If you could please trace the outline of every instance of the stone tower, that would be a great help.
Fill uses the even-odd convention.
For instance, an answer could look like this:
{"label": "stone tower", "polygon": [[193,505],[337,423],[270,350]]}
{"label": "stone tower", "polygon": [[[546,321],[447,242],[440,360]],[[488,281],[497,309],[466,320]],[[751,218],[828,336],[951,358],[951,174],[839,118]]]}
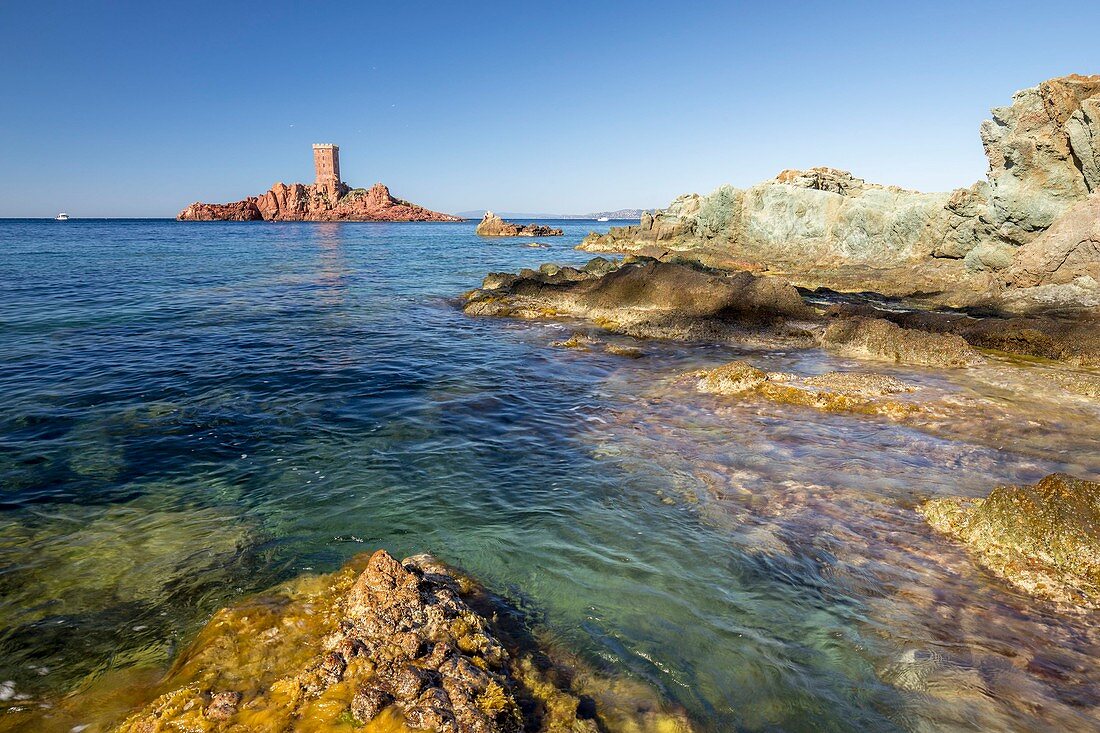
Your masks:
{"label": "stone tower", "polygon": [[313,144],[313,149],[316,178],[315,182],[319,189],[331,196],[338,196],[341,186],[339,164],[339,146],[332,144]]}

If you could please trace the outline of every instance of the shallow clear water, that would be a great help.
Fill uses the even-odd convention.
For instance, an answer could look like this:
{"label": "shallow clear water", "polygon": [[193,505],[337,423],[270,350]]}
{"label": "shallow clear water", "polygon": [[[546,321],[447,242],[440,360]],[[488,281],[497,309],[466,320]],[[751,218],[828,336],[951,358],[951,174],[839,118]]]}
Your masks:
{"label": "shallow clear water", "polygon": [[1084,730],[1100,728],[1100,632],[1094,616],[1069,616],[1023,596],[974,566],[963,552],[928,531],[911,508],[932,494],[982,495],[1000,481],[1032,481],[1056,469],[1100,477],[1099,410],[1094,402],[1037,387],[1025,400],[1012,385],[1031,384],[1041,366],[999,362],[993,379],[898,371],[898,375],[969,402],[949,420],[912,425],[702,396],[672,379],[681,371],[741,356],[770,368],[809,372],[861,366],[817,353],[740,353],[729,347],[644,342],[642,360],[550,348],[576,325],[468,318],[454,300],[489,271],[589,259],[571,248],[593,224],[567,222],[548,250],[477,238],[471,224],[189,224],[166,221],[0,221],[0,691],[0,707],[35,705],[115,669],[164,664],[217,607],[304,571],[334,569],[351,555],[381,546],[399,555],[427,551],[460,566],[531,613],[548,637],[620,672],[643,677],[686,708],[705,730]]}

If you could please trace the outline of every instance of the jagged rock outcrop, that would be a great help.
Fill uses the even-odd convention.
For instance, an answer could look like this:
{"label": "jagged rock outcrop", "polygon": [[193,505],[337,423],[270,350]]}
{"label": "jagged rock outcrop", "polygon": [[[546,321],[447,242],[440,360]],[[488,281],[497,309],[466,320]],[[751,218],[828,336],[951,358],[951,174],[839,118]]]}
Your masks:
{"label": "jagged rock outcrop", "polygon": [[723,186],[707,196],[692,194],[679,197],[667,209],[643,218],[638,226],[611,228],[606,235],[589,234],[580,247],[591,252],[630,252],[655,256],[690,256],[709,266],[737,269],[767,270],[808,288],[824,286],[840,290],[874,290],[891,295],[938,291],[968,278],[978,261],[965,262],[963,258],[983,241],[989,228],[977,216],[985,207],[985,183],[948,193],[922,193],[868,183],[843,171],[819,167],[806,171],[785,171],[772,180],[745,189]]}
{"label": "jagged rock outcrop", "polygon": [[433,211],[393,196],[385,185],[377,183],[369,189],[352,189],[342,185],[334,197],[319,186],[296,183],[289,185],[279,182],[263,195],[228,204],[192,204],[180,213],[176,219],[187,221],[233,220],[300,221],[425,221],[448,222],[463,221],[460,217]]}
{"label": "jagged rock outcrop", "polygon": [[505,221],[491,211],[487,211],[475,230],[477,234],[482,236],[505,237],[528,236],[532,237],[543,236],[563,236],[563,230],[533,223],[521,225]]}
{"label": "jagged rock outcrop", "polygon": [[929,500],[919,510],[933,527],[965,544],[974,554],[979,563],[1023,590],[1059,603],[1086,608],[1100,607],[1100,483],[1083,480],[1064,474],[1051,474],[1032,486],[999,486],[984,499],[945,498]]}
{"label": "jagged rock outcrop", "polygon": [[992,109],[992,119],[981,124],[981,137],[989,163],[990,201],[987,218],[1003,238],[1017,244],[1025,243],[1050,226],[1076,203],[1100,186],[1100,133],[1100,76],[1071,75],[1047,81],[1016,93],[1011,106]]}
{"label": "jagged rock outcrop", "polygon": [[[937,294],[944,303],[967,306],[978,298],[1022,287],[1017,276],[1002,277],[1000,273],[1015,272],[1017,256],[1025,270],[1031,262],[1057,259],[1066,246],[1061,236],[1038,237],[1062,216],[1068,216],[1100,183],[1100,76],[1073,76],[1055,79],[1015,94],[1012,106],[993,110],[993,119],[982,124],[981,135],[990,164],[987,180],[947,193],[923,193],[865,182],[845,171],[828,168],[783,171],[776,178],[745,189],[723,186],[705,196],[690,194],[677,198],[667,209],[643,216],[638,226],[611,228],[607,234],[589,234],[580,247],[592,252],[628,252],[660,257],[690,257],[710,266],[768,271],[788,278],[797,285],[842,290],[872,290],[888,295]],[[1089,282],[1047,291],[1006,296],[1024,308],[1044,302],[1088,307],[1092,300]],[[1076,248],[1074,271],[1090,272],[1097,257],[1092,247]],[[1024,253],[1017,248],[1034,240],[1037,244]],[[1086,220],[1083,214],[1071,226],[1080,229]]]}
{"label": "jagged rock outcrop", "polygon": [[[381,549],[363,567],[360,559],[332,576],[293,582],[271,595],[220,611],[177,662],[162,686],[168,690],[124,722],[117,732],[188,731],[275,733],[292,730],[333,730],[374,725],[373,730],[451,733],[596,733],[600,731],[689,733],[691,726],[681,713],[664,711],[650,692],[650,701],[627,711],[602,692],[590,669],[573,679],[537,648],[527,649],[492,617],[494,612],[474,608],[493,604],[483,589],[424,554],[399,562]],[[573,690],[582,675],[594,685]],[[644,701],[647,693],[639,688],[637,700]]]}

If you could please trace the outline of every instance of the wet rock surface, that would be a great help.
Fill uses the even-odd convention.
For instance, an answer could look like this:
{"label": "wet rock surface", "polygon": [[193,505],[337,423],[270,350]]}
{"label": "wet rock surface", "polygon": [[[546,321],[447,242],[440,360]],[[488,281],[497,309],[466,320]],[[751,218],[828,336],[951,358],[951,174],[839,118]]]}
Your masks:
{"label": "wet rock surface", "polygon": [[[1100,365],[1100,314],[1084,311],[1021,315],[985,309],[970,311],[929,309],[920,300],[885,300],[877,306],[857,296],[808,294],[809,301],[782,279],[705,267],[692,262],[668,261],[632,255],[618,261],[597,257],[581,268],[549,264],[515,273],[491,273],[484,278],[482,287],[465,294],[464,310],[468,315],[512,317],[530,319],[572,317],[584,318],[604,329],[642,338],[748,341],[765,335],[768,344],[805,348],[819,346],[844,356],[918,366],[941,368],[978,366],[986,362],[979,349],[1062,362],[1067,366],[1091,368]],[[1077,382],[1088,382],[1087,373]]]}
{"label": "wet rock surface", "polygon": [[498,237],[526,237],[559,236],[563,235],[563,230],[533,223],[525,224],[517,224],[506,221],[488,210],[476,228],[476,233],[481,236]]}
{"label": "wet rock surface", "polygon": [[601,692],[588,675],[588,688],[574,690],[584,665],[559,666],[518,636],[520,627],[493,626],[490,599],[480,587],[424,554],[399,562],[381,550],[337,573],[218,613],[161,685],[169,690],[119,726],[118,733],[149,733],[162,730],[213,731],[364,730],[457,733],[645,731],[689,731],[690,726],[680,713],[664,712],[656,702],[632,711],[598,703]]}
{"label": "wet rock surface", "polygon": [[827,309],[827,315],[846,319],[855,318],[886,319],[904,328],[939,334],[955,334],[973,347],[1062,362],[1078,366],[1100,366],[1100,314],[1091,312],[1024,316],[998,312],[977,317],[963,312],[920,310],[887,310],[853,304],[838,304]]}
{"label": "wet rock surface", "polygon": [[1065,606],[1092,609],[1100,607],[1100,483],[1080,479],[1064,474],[1051,474],[1034,485],[1010,485],[997,487],[985,499],[939,498],[928,501],[919,510],[932,527],[965,544],[983,566],[1029,593]]}
{"label": "wet rock surface", "polygon": [[829,325],[825,330],[821,340],[826,347],[846,355],[879,359],[905,364],[940,367],[961,367],[981,364],[982,358],[962,337],[951,334],[939,334],[908,328],[903,328],[888,320],[879,318],[873,319],[856,317],[842,320]]}
{"label": "wet rock surface", "polygon": [[736,361],[708,370],[691,372],[684,376],[695,381],[697,391],[744,398],[758,397],[780,404],[808,407],[828,412],[842,412],[878,415],[899,419],[931,411],[918,401],[899,399],[898,396],[914,393],[919,388],[888,375],[865,372],[831,372],[814,376],[802,377],[789,373],[766,372],[742,361]]}
{"label": "wet rock surface", "polygon": [[[486,277],[482,288],[467,294],[464,309],[467,314],[528,318],[571,316],[587,318],[606,329],[631,335],[679,338],[721,337],[739,329],[782,329],[789,321],[814,317],[814,311],[805,304],[795,288],[780,280],[758,277],[746,272],[730,273],[682,263],[662,262],[649,258],[632,257],[618,263],[596,257],[582,269],[544,265],[539,271],[525,270],[517,274],[492,273]],[[792,328],[790,333],[808,343],[810,334]]]}

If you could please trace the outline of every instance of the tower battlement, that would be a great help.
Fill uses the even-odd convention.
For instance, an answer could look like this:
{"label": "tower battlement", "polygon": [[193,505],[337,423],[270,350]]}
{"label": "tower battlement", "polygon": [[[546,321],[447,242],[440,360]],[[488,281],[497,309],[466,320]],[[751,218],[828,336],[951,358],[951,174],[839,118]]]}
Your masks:
{"label": "tower battlement", "polygon": [[316,177],[315,182],[320,189],[330,195],[334,196],[338,195],[341,185],[339,165],[339,147],[333,144],[323,143],[313,145],[313,151]]}

